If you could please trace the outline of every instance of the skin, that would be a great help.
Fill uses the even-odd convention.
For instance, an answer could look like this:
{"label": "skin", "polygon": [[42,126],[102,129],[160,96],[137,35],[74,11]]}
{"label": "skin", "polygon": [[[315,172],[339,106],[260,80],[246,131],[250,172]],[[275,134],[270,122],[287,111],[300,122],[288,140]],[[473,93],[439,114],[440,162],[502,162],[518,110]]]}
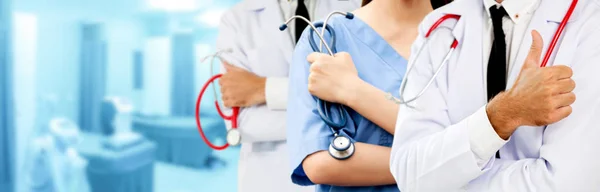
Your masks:
{"label": "skin", "polygon": [[[575,82],[571,79],[573,72],[568,66],[556,65],[550,67],[540,68],[540,59],[543,47],[542,39],[537,31],[532,31],[533,43],[528,56],[513,87],[507,91],[501,93],[490,101],[486,107],[488,117],[496,133],[503,139],[508,139],[519,126],[539,126],[551,124],[559,121],[570,115],[572,111],[571,105],[576,99],[574,92]],[[359,113],[392,134],[394,128],[398,106],[384,97],[385,93],[359,79],[351,57],[346,53],[339,53],[333,57],[323,54],[315,53],[308,56],[307,60],[311,63],[308,88],[311,94],[328,101],[341,103],[352,108]],[[318,152],[306,158],[303,165],[310,179],[315,183],[347,186],[389,184],[394,182],[388,170],[374,168],[369,171],[365,171],[360,168],[376,165],[388,165],[389,148],[374,146],[358,142],[357,145],[368,147],[369,155],[363,156],[358,146],[356,155],[345,161],[334,161],[324,152]],[[377,18],[377,12],[366,16],[359,13],[366,13],[368,7],[374,7],[386,1],[379,0],[356,12],[358,17]],[[386,34],[376,27],[378,23],[370,23],[368,19],[364,19],[380,34]],[[401,54],[403,49],[395,46],[396,50]],[[381,19],[382,23],[391,22]]]}
{"label": "skin", "polygon": [[[325,100],[343,104],[350,107],[388,132],[393,134],[399,105],[385,97],[386,93],[361,80],[358,76],[356,69],[349,54],[341,52],[332,57],[324,54],[314,53],[307,57],[309,64],[311,62],[308,87],[310,93]],[[326,151],[320,151],[307,156],[303,162],[303,167],[310,180],[317,184],[325,184],[339,186],[373,186],[395,184],[395,181],[389,170],[389,161],[391,149],[387,147],[357,142],[355,154],[351,158],[342,161],[333,159]],[[433,10],[429,0],[376,0],[354,12],[357,17],[364,21],[380,35],[401,55],[408,59],[410,52],[410,47],[418,34],[418,25],[427,14]]]}
{"label": "skin", "polygon": [[221,88],[222,100],[225,107],[247,107],[266,103],[265,90],[266,78],[258,76],[241,68],[234,66],[226,62],[222,62],[227,72],[223,74],[223,75],[219,81]]}
{"label": "skin", "polygon": [[549,67],[540,68],[540,59],[543,47],[543,41],[540,35],[537,31],[532,31],[533,42],[529,54],[522,68],[515,85],[509,90],[500,94],[491,100],[486,109],[489,119],[497,134],[502,138],[507,140],[519,126],[543,126],[558,122],[571,114],[572,110],[571,105],[575,102],[576,97],[573,91],[575,87],[575,81],[571,78],[573,73],[570,67],[562,65],[556,65]]}

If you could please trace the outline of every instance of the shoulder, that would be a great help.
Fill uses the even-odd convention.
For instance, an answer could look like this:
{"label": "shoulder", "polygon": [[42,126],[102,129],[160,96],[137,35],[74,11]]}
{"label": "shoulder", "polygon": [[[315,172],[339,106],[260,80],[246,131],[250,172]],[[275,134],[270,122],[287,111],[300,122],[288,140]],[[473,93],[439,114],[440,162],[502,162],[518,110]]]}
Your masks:
{"label": "shoulder", "polygon": [[[327,22],[326,24],[330,30],[334,33],[335,33],[336,38],[342,38],[343,34],[342,31],[347,29],[346,24],[351,20],[341,15],[334,15],[336,16],[332,16],[329,20],[325,21],[325,18],[312,22],[312,24],[316,27],[319,32],[323,29],[325,22]],[[311,36],[316,42],[320,42],[317,34],[313,32],[311,26],[307,26],[303,31],[303,33],[301,39],[308,40]],[[323,33],[323,37],[327,39],[331,37],[331,33],[326,31],[327,32]],[[299,22],[301,21],[296,21]]]}
{"label": "shoulder", "polygon": [[242,1],[237,3],[223,13],[221,19],[222,22],[243,22],[245,18],[246,19],[249,19],[249,15],[264,9],[264,0],[244,0]]}
{"label": "shoulder", "polygon": [[224,22],[230,22],[241,16],[244,11],[244,5],[247,4],[243,1],[236,4],[232,7],[223,12],[223,13],[221,16],[221,21]]}
{"label": "shoulder", "polygon": [[463,9],[468,9],[473,6],[468,3],[473,3],[468,0],[455,0],[431,12],[422,20],[421,24],[421,28],[429,28],[441,18],[449,13],[456,12],[458,12],[455,10],[460,10],[460,12],[464,11],[467,12]]}

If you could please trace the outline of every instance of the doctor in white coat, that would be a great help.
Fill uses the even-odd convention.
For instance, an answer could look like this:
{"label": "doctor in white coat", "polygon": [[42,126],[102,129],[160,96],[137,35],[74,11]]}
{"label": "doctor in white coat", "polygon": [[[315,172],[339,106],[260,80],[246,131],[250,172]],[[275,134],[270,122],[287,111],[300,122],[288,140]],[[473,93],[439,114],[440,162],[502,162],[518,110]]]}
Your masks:
{"label": "doctor in white coat", "polygon": [[260,191],[264,192],[297,191],[314,191],[314,188],[296,186],[292,183],[287,169],[289,165],[289,155],[286,146],[286,126],[285,117],[287,103],[288,83],[287,77],[296,38],[296,31],[302,31],[306,25],[298,27],[294,22],[290,24],[291,29],[284,32],[279,31],[278,27],[288,18],[296,14],[309,16],[311,20],[317,20],[323,18],[332,11],[352,11],[360,6],[360,0],[244,0],[224,14],[220,26],[217,42],[217,50],[231,49],[232,53],[225,53],[220,56],[224,61],[225,74],[220,80],[222,98],[225,106],[230,107],[237,106],[242,107],[239,117],[239,129],[242,135],[242,142],[238,173],[238,191]]}
{"label": "doctor in white coat", "polygon": [[[459,0],[431,13],[420,26],[420,36],[413,46],[413,51],[425,46],[420,58],[410,58],[414,68],[409,74],[405,94],[406,98],[414,97],[426,84],[440,64],[454,38],[458,39],[459,45],[447,64],[424,94],[412,104],[416,108],[400,107],[391,158],[391,171],[401,191],[405,192],[422,191],[506,191],[510,192],[533,191],[572,191],[583,192],[600,191],[600,126],[598,122],[600,115],[600,22],[600,0],[580,0],[567,24],[564,32],[546,68],[539,68],[541,58],[545,53],[554,34],[571,4],[571,0]],[[424,34],[436,20],[446,14],[456,14],[461,16],[459,21],[446,21],[431,38],[430,44],[424,44]],[[498,82],[504,86],[498,93],[490,92]],[[491,80],[490,76],[504,78]]]}

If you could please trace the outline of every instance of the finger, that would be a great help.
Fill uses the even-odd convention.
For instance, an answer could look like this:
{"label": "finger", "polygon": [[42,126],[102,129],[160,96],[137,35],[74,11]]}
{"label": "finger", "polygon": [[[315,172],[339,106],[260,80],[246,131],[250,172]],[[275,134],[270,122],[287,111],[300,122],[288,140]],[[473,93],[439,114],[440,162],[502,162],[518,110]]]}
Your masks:
{"label": "finger", "polygon": [[567,106],[559,108],[551,113],[551,117],[549,124],[557,122],[569,116],[572,112],[572,107],[570,106]]}
{"label": "finger", "polygon": [[247,105],[245,101],[238,101],[234,103],[235,107],[246,107]]}
{"label": "finger", "polygon": [[573,75],[573,71],[569,66],[561,65],[557,65],[549,67],[548,67],[552,74],[553,78],[560,80],[564,79],[568,79],[572,77]]}
{"label": "finger", "polygon": [[555,89],[553,93],[556,94],[564,94],[572,92],[575,89],[576,85],[575,81],[569,78],[567,79],[558,80],[555,85]]}
{"label": "finger", "polygon": [[325,54],[317,52],[314,52],[310,54],[307,57],[307,61],[312,64],[313,63],[320,58],[324,56],[328,56]]}
{"label": "finger", "polygon": [[224,106],[229,108],[232,107],[233,107],[233,103],[229,101],[225,101],[224,99],[223,104]]}
{"label": "finger", "polygon": [[350,57],[350,54],[348,52],[339,52],[337,53],[333,56],[338,57],[347,57],[345,58]]}
{"label": "finger", "polygon": [[523,68],[528,68],[539,67],[540,65],[540,58],[542,53],[543,45],[543,40],[540,34],[535,30],[534,29],[531,33],[532,37],[532,42],[529,53],[527,57],[527,61],[524,63]]}
{"label": "finger", "polygon": [[576,96],[575,94],[571,92],[571,93],[562,94],[555,96],[556,101],[556,105],[555,106],[557,109],[560,108],[572,105],[576,100]]}

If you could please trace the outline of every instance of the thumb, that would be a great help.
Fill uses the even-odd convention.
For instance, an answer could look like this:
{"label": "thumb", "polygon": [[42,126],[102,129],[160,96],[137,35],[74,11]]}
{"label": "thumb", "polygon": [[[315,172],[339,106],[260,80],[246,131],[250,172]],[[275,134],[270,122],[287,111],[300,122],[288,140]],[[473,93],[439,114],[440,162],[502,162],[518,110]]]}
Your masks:
{"label": "thumb", "polygon": [[317,52],[314,52],[310,54],[307,57],[307,61],[311,64],[315,62],[317,60],[325,56],[328,56],[325,54]]}
{"label": "thumb", "polygon": [[228,71],[234,71],[238,69],[237,67],[225,61],[222,62],[223,65],[227,72]]}
{"label": "thumb", "polygon": [[531,32],[532,38],[532,42],[529,53],[525,62],[523,66],[523,68],[534,68],[540,67],[540,60],[542,52],[543,46],[543,40],[541,36],[538,31],[534,30]]}

